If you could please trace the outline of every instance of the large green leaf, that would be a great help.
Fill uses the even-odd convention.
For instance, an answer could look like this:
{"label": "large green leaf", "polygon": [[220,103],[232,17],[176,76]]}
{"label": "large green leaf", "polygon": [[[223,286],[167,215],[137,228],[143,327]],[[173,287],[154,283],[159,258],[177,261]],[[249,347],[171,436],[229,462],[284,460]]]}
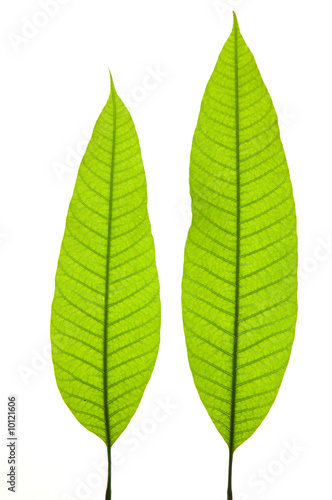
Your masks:
{"label": "large green leaf", "polygon": [[[64,400],[77,419],[88,429],[104,440],[109,450],[128,424],[138,406],[155,364],[159,343],[160,321],[159,283],[156,269],[154,245],[147,210],[146,180],[137,135],[130,114],[116,93],[111,78],[111,94],[97,122],[79,170],[73,196],[70,204],[55,282],[55,294],[52,307],[51,334],[53,360],[58,387]],[[110,498],[110,485],[108,484],[107,499]]]}
{"label": "large green leaf", "polygon": [[289,358],[293,341],[297,312],[297,244],[295,208],[287,164],[280,136],[277,117],[272,102],[253,57],[240,33],[235,14],[233,30],[221,53],[204,95],[192,148],[190,170],[190,182],[193,218],[186,245],[183,284],[183,316],[189,360],[196,386],[202,401],[215,425],[229,446],[230,452],[230,479],[234,450],[253,434],[267,414],[278,392]]}

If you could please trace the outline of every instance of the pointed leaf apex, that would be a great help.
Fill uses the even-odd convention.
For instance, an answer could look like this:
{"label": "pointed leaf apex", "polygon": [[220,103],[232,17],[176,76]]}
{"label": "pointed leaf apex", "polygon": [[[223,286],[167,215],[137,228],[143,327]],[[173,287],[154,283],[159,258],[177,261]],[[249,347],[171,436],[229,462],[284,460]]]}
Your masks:
{"label": "pointed leaf apex", "polygon": [[114,91],[116,93],[113,79],[112,74],[110,68],[109,69],[110,79],[111,91],[111,95]]}
{"label": "pointed leaf apex", "polygon": [[235,29],[239,29],[239,26],[237,18],[235,11],[233,11],[233,22],[234,20],[233,26],[233,30]]}

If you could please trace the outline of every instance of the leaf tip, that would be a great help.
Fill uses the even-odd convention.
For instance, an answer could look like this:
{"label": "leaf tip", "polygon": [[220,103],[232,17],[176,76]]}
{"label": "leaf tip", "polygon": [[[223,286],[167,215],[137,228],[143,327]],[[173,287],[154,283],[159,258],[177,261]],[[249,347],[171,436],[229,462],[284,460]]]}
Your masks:
{"label": "leaf tip", "polygon": [[239,29],[239,26],[237,17],[235,11],[233,11],[233,30],[235,29]]}
{"label": "leaf tip", "polygon": [[113,94],[113,92],[116,92],[115,89],[114,83],[112,75],[110,68],[108,68],[109,70],[110,78],[111,94]]}

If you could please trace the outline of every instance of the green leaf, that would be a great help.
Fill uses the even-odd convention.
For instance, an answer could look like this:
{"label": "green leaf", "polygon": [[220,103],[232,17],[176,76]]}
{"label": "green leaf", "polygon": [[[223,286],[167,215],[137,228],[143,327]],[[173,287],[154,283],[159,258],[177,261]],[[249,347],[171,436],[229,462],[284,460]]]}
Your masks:
{"label": "green leaf", "polygon": [[[155,364],[159,344],[160,322],[160,308],[159,285],[155,261],[155,252],[147,209],[146,181],[138,138],[130,114],[118,96],[111,77],[111,94],[96,124],[89,144],[80,166],[72,199],[70,203],[55,282],[55,294],[52,307],[51,331],[52,353],[57,383],[62,397],[79,422],[102,439],[109,450],[124,430],[137,409]],[[110,484],[108,484],[107,499],[110,498]]]}
{"label": "green leaf", "polygon": [[221,53],[204,95],[193,141],[190,168],[190,182],[193,218],[186,245],[183,284],[183,319],[189,360],[195,383],[201,399],[216,427],[230,448],[230,479],[234,450],[253,434],[267,414],[278,392],[289,358],[293,341],[297,312],[297,251],[296,218],[291,182],[279,131],[277,116],[272,102],[253,57],[240,33],[235,14],[233,30]]}

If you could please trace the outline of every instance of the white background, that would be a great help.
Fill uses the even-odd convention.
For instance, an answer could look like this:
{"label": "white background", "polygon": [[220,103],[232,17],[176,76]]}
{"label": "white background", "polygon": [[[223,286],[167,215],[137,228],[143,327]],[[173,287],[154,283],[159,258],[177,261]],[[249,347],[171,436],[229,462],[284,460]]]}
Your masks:
{"label": "white background", "polygon": [[[264,423],[235,454],[234,489],[236,500],[331,498],[331,379],[332,239],[331,90],[332,6],[330,0],[225,0],[226,10],[216,9],[212,0],[68,0],[45,26],[37,29],[32,38],[13,47],[13,34],[20,36],[26,19],[41,22],[39,0],[1,1],[0,55],[1,67],[0,92],[1,159],[0,174],[0,301],[1,307],[0,386],[0,497],[12,500],[13,494],[6,491],[6,406],[8,394],[18,395],[18,477],[16,500],[104,500],[105,480],[95,474],[94,464],[101,464],[107,456],[103,442],[79,425],[62,400],[55,383],[51,362],[46,358],[49,342],[49,321],[55,271],[69,202],[79,162],[67,159],[68,152],[82,147],[81,142],[90,132],[109,94],[108,66],[112,71],[117,91],[128,102],[140,139],[148,184],[150,216],[155,240],[163,303],[162,342],[156,368],[139,409],[128,428],[127,441],[123,435],[114,447],[122,462],[113,468],[113,500],[184,500],[226,500],[228,449],[203,408],[194,386],[187,361],[182,327],[180,293],[184,245],[190,221],[188,178],[189,155],[203,91],[232,25],[231,6],[236,6],[241,31],[253,53],[279,113],[282,135],[294,187],[298,218],[300,262],[299,316],[293,353],[279,396]],[[168,401],[174,406],[162,423],[153,421],[158,401]],[[164,74],[148,92],[141,88],[147,74],[158,69]],[[295,442],[302,448],[295,457],[284,450]],[[65,175],[56,176],[56,164],[66,165]],[[91,487],[84,492],[76,490],[80,480]],[[264,480],[257,484],[258,474],[267,474]],[[280,462],[280,455],[287,458],[287,464]],[[132,439],[138,428],[141,437]]]}

